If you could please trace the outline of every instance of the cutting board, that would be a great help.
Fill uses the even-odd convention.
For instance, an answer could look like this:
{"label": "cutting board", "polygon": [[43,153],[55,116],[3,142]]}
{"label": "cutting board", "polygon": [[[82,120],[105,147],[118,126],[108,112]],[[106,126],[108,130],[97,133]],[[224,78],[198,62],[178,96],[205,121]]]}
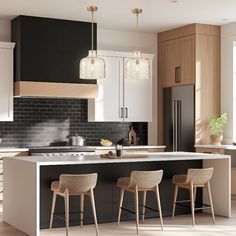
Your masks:
{"label": "cutting board", "polygon": [[122,157],[118,157],[114,155],[102,154],[100,156],[101,158],[114,159],[124,159],[139,158],[148,158],[148,156],[146,155],[123,155]]}

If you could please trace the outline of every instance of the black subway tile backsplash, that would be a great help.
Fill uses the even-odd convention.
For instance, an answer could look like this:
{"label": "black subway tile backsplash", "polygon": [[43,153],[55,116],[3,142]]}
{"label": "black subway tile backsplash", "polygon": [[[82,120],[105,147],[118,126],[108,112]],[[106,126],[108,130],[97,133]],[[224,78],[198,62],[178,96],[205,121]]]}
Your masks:
{"label": "black subway tile backsplash", "polygon": [[87,122],[87,100],[83,99],[56,99],[34,98],[14,98],[14,122],[0,122],[0,137],[2,140],[1,146],[16,146],[20,147],[37,146],[46,146],[68,141],[67,137],[76,133],[86,138],[86,145],[99,145],[100,138],[106,138],[112,140],[114,144],[121,138],[127,138],[130,125],[133,125],[139,139],[139,144],[147,145],[147,123],[143,122],[136,123],[118,122]]}

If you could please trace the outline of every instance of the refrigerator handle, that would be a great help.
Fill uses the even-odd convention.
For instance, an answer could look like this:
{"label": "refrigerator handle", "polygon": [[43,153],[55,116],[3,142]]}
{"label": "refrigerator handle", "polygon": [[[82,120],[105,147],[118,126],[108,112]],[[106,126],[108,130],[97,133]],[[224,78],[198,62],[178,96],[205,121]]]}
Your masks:
{"label": "refrigerator handle", "polygon": [[177,151],[177,144],[176,146],[177,140],[177,102],[175,99],[173,102],[173,151]]}
{"label": "refrigerator handle", "polygon": [[174,100],[173,109],[173,151],[179,151],[181,146],[181,101],[177,100]]}
{"label": "refrigerator handle", "polygon": [[181,114],[182,114],[181,109],[181,101],[179,101],[181,100],[177,101],[177,126],[176,131],[177,129],[177,136],[176,134],[177,139],[176,143],[177,149],[176,147],[177,151],[182,151],[180,150],[181,148],[181,119],[182,121]]}

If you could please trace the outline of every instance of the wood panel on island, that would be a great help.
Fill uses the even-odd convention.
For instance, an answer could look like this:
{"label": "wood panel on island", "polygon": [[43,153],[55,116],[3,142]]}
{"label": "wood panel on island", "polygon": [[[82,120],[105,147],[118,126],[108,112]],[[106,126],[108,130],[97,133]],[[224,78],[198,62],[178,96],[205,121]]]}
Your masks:
{"label": "wood panel on island", "polygon": [[195,115],[195,144],[202,144],[209,143],[210,134],[208,124],[209,118],[219,116],[220,112],[220,26],[199,24],[192,24],[175,29],[159,33],[158,36],[158,89],[158,145],[164,144],[164,89],[170,87],[190,85],[194,85],[194,95],[195,103],[194,107]]}

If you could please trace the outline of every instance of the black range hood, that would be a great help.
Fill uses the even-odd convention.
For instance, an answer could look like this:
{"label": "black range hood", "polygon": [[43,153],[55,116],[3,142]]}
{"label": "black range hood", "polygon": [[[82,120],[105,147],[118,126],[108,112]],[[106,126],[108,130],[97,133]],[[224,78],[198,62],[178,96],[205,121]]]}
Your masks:
{"label": "black range hood", "polygon": [[[14,70],[15,92],[15,96],[52,97],[70,97],[87,98],[96,97],[97,93],[97,86],[95,80],[83,80],[79,78],[79,63],[82,58],[87,56],[91,46],[91,23],[38,17],[26,16],[19,16],[12,20],[12,41],[16,42]],[[97,38],[97,29],[95,23],[94,28],[94,47],[96,50]]]}

